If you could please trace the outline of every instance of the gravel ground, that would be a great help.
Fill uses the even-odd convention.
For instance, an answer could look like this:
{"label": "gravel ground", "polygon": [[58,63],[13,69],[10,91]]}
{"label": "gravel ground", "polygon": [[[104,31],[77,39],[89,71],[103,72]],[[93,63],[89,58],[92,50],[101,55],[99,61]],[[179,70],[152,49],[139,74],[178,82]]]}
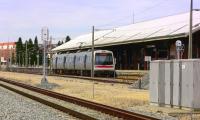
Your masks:
{"label": "gravel ground", "polygon": [[74,118],[66,114],[51,108],[47,106],[41,104],[30,99],[24,97],[6,89],[2,87],[0,87],[0,120],[74,120],[77,118]]}

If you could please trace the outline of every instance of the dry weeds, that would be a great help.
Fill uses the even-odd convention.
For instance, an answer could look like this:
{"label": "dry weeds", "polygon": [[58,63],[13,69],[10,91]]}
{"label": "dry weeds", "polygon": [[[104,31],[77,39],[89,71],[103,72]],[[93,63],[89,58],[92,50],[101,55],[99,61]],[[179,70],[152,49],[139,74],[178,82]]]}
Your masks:
{"label": "dry weeds", "polygon": [[[117,107],[122,108],[126,108],[132,106],[139,106],[141,105],[148,104],[149,99],[149,95],[148,91],[144,90],[133,90],[129,89],[127,85],[114,84],[102,83],[95,83],[94,86],[94,99],[93,96],[93,82],[79,79],[75,78],[69,78],[59,77],[49,76],[48,79],[49,82],[58,84],[61,87],[57,87],[53,89],[53,91],[60,93],[69,95],[89,100]],[[39,84],[41,79],[42,79],[42,75],[37,75],[20,73],[8,72],[0,72],[0,77],[8,78],[26,83],[26,84],[35,85]]]}

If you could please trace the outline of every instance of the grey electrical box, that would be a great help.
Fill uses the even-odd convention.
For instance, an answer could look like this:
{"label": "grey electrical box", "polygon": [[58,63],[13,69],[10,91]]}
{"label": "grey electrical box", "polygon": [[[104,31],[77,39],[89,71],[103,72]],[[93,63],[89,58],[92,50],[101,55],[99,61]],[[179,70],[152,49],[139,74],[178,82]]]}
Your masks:
{"label": "grey electrical box", "polygon": [[167,105],[171,105],[172,104],[173,92],[172,94],[173,87],[172,89],[173,77],[173,65],[171,60],[166,60],[165,63],[165,87],[164,85],[165,89],[165,104]]}
{"label": "grey electrical box", "polygon": [[198,109],[200,109],[200,59],[182,59],[180,60],[161,60],[151,61],[150,66],[150,101],[151,103],[155,103],[160,105],[165,104],[165,105],[178,106],[189,108]]}
{"label": "grey electrical box", "polygon": [[[150,69],[150,77],[151,75],[150,80],[150,100],[153,104],[154,103],[161,105],[164,105],[165,101],[165,89],[161,89],[164,87],[165,87],[165,83],[164,79],[165,75],[164,76],[165,72],[164,73],[165,69],[165,65],[164,62],[160,60],[156,60],[156,61],[151,62]],[[159,74],[154,74],[157,73]]]}
{"label": "grey electrical box", "polygon": [[181,65],[182,73],[182,90],[181,94],[182,98],[181,105],[185,107],[196,108],[200,108],[200,60],[198,59],[191,59],[187,60],[182,60],[182,67]]}
{"label": "grey electrical box", "polygon": [[179,87],[180,79],[180,71],[181,73],[180,68],[180,60],[173,60],[173,64],[172,62],[173,66],[173,87],[172,85],[173,89],[173,105],[178,106],[179,106],[180,102],[179,104],[180,91]]}
{"label": "grey electrical box", "polygon": [[150,63],[150,80],[149,87],[150,85],[149,89],[150,95],[150,99],[151,103],[156,103],[157,105],[158,101],[158,82],[159,76],[158,78],[159,67],[159,63],[156,61],[154,61]]}

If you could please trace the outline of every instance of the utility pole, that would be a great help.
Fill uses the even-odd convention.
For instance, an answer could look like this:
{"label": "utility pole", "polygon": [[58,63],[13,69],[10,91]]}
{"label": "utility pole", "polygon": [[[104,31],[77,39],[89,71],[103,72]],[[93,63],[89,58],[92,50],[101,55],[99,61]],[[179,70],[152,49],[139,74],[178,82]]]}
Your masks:
{"label": "utility pole", "polygon": [[92,26],[92,63],[91,76],[93,79],[94,75],[94,26]]}
{"label": "utility pole", "polygon": [[27,48],[27,42],[29,41],[26,41],[26,49],[25,62],[25,66],[28,67],[28,54],[27,51],[28,53]]}
{"label": "utility pole", "polygon": [[49,48],[49,52],[48,52],[50,56],[50,62],[49,60],[50,64],[49,62],[50,69],[50,73],[54,73],[52,71],[52,51],[51,53],[52,45],[52,41],[53,39],[51,35],[50,37]]}
{"label": "utility pole", "polygon": [[39,67],[39,52],[38,50],[37,59],[37,67]]}
{"label": "utility pole", "polygon": [[[91,78],[95,77],[94,76],[94,29],[95,31],[94,26],[92,26],[92,63],[91,74]],[[94,79],[93,81],[93,99],[94,97]]]}
{"label": "utility pole", "polygon": [[10,48],[10,68],[12,65],[12,48]]}
{"label": "utility pole", "polygon": [[191,59],[192,57],[192,24],[193,18],[192,20],[193,15],[192,17],[193,13],[193,0],[191,0],[190,7],[190,13],[189,26],[189,38],[188,51],[188,59]]}

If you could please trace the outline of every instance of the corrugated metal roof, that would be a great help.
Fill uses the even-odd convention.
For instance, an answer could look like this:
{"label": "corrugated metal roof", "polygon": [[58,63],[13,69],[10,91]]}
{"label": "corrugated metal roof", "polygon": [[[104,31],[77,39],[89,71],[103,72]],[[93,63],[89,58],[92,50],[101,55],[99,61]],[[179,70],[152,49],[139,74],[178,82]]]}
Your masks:
{"label": "corrugated metal roof", "polygon": [[[118,27],[111,30],[96,31],[94,35],[95,35],[95,47],[108,46],[112,45],[125,44],[131,43],[142,42],[150,41],[167,39],[172,38],[185,37],[188,35],[189,27],[189,13],[183,13],[185,14],[180,14],[161,18],[148,21],[146,21],[125,26]],[[89,48],[91,45],[92,38],[92,34],[90,33],[88,34],[82,35],[76,38],[71,40],[68,42],[53,49],[52,51],[56,52],[59,51],[64,51],[78,49],[79,49],[81,45],[82,48]],[[194,11],[193,14],[193,30],[199,29],[200,27],[200,12],[198,11]]]}

